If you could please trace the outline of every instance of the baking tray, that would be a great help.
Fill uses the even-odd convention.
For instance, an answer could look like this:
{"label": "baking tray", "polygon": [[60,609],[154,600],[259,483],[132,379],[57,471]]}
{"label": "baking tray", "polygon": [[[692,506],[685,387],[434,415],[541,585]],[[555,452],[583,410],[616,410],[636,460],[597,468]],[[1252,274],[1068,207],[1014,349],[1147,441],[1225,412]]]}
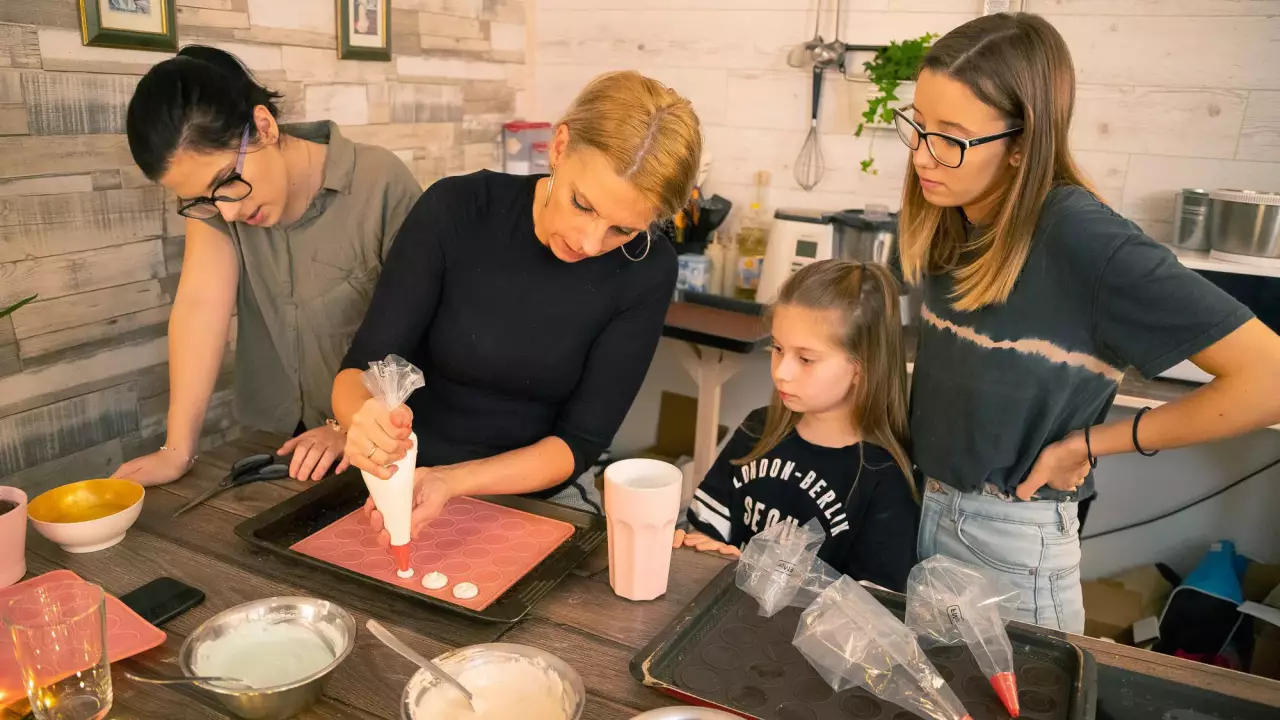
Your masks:
{"label": "baking tray", "polygon": [[[792,644],[802,609],[790,607],[770,618],[759,615],[756,601],[736,587],[736,564],[731,564],[715,577],[689,606],[630,662],[631,674],[639,681],[690,704],[715,707],[757,720],[917,720],[917,715],[878,698],[861,687],[835,693]],[[1092,655],[1067,641],[1063,634],[1014,621],[1007,626],[1014,651],[1022,717],[1037,720],[1094,720],[1096,707],[1096,669]],[[932,661],[975,720],[1003,720],[1009,717],[967,647],[938,647],[927,651]],[[866,589],[900,619],[905,613],[905,596],[872,588]]]}
{"label": "baking tray", "polygon": [[428,607],[447,611],[475,619],[501,623],[514,623],[522,618],[581,561],[606,539],[607,533],[603,517],[549,502],[518,496],[480,496],[479,500],[569,523],[573,528],[573,534],[484,610],[472,610],[438,598],[378,580],[362,573],[297,552],[290,547],[362,507],[369,495],[358,470],[351,469],[341,474],[331,477],[285,501],[237,525],[235,533],[248,542],[286,557],[396,595]]}

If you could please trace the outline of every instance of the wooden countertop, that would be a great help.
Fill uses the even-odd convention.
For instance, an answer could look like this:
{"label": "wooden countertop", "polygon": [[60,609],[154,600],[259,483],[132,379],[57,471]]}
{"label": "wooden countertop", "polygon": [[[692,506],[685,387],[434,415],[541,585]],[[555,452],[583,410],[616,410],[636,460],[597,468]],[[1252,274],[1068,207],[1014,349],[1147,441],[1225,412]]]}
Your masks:
{"label": "wooden countertop", "polygon": [[[256,484],[228,491],[176,519],[170,517],[177,508],[222,478],[232,462],[250,453],[275,451],[280,439],[255,433],[204,454],[188,477],[172,485],[148,489],[142,515],[121,545],[86,556],[67,554],[31,530],[27,541],[30,576],[65,567],[119,596],[159,576],[171,576],[205,591],[207,601],[166,625],[169,638],[162,647],[113,665],[115,700],[111,718],[230,718],[219,706],[196,691],[139,684],[126,679],[120,670],[176,672],[175,657],[184,637],[210,616],[239,603],[270,596],[303,594],[331,599],[351,611],[360,625],[373,616],[422,654],[431,657],[453,647],[497,640],[535,645],[565,658],[581,673],[589,694],[584,720],[626,720],[645,710],[676,703],[633,680],[628,671],[628,660],[673,618],[725,564],[723,559],[686,550],[674,553],[669,593],[654,601],[635,604],[615,596],[608,585],[607,548],[603,545],[564,581],[524,620],[513,625],[484,624],[435,611],[257,549],[233,535],[236,524],[292,496],[308,485],[287,480]],[[355,650],[330,679],[324,699],[300,718],[398,719],[398,702],[412,667],[362,629]],[[1082,637],[1071,638],[1094,654],[1098,662],[1160,677],[1264,704],[1280,706],[1280,683]]]}

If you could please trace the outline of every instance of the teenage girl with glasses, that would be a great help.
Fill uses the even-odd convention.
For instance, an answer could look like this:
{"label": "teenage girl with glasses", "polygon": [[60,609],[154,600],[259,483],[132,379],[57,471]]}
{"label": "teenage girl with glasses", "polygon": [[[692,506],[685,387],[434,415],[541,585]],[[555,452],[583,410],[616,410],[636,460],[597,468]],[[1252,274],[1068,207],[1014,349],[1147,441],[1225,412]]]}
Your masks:
{"label": "teenage girl with glasses", "polygon": [[[1236,435],[1280,421],[1280,339],[1232,298],[1178,262],[1175,256],[1099,199],[1074,163],[1068,144],[1076,81],[1070,55],[1059,32],[1039,16],[1022,13],[987,16],[968,22],[937,41],[923,61],[912,107],[896,114],[898,132],[912,152],[899,222],[903,273],[924,291],[923,325],[914,372],[910,420],[914,459],[927,478],[918,547],[921,559],[940,553],[996,570],[1022,589],[1020,619],[1077,633],[1083,630],[1077,502],[1094,494],[1092,468],[1100,456],[1178,447]],[[1188,358],[1217,378],[1184,398],[1129,419],[1103,424],[1126,370],[1151,377]]]}
{"label": "teenage girl with glasses", "polygon": [[332,122],[279,125],[278,95],[257,84],[235,56],[214,48],[189,45],[173,58],[155,65],[140,82],[127,110],[127,134],[133,158],[145,175],[177,195],[177,211],[186,219],[183,267],[169,322],[170,397],[165,445],[158,451],[123,464],[114,474],[149,485],[171,482],[185,474],[194,463],[205,415],[220,370],[234,311],[238,320],[235,359],[236,416],[243,425],[293,437],[279,451],[291,455],[291,476],[319,480],[341,457],[346,435],[331,421],[330,382],[368,305],[373,288],[399,226],[422,191],[405,165],[388,150],[350,142]]}

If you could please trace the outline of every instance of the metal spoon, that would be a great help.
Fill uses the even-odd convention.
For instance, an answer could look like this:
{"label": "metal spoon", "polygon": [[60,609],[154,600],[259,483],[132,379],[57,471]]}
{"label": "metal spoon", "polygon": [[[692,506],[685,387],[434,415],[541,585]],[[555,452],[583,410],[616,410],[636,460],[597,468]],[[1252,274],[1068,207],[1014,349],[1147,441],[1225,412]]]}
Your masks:
{"label": "metal spoon", "polygon": [[824,44],[814,51],[815,63],[824,64],[829,67],[834,67],[843,72],[845,56],[847,45],[840,40],[841,18],[843,0],[837,0],[835,37],[832,41]]}
{"label": "metal spoon", "polygon": [[787,62],[792,67],[801,68],[812,62],[816,50],[823,45],[823,40],[819,32],[821,17],[822,0],[818,0],[815,18],[815,30],[814,37],[803,45],[794,47],[789,53]]}
{"label": "metal spoon", "polygon": [[461,693],[474,711],[473,695],[459,682],[432,662],[414,651],[401,641],[392,635],[374,619],[370,619],[366,626],[372,634],[389,647],[427,671],[439,680],[453,687]]}
{"label": "metal spoon", "polygon": [[177,676],[153,677],[138,675],[127,670],[123,672],[126,677],[132,680],[145,683],[161,685],[196,683],[213,683],[237,685],[247,689],[252,689],[252,685],[236,678],[217,676]]}

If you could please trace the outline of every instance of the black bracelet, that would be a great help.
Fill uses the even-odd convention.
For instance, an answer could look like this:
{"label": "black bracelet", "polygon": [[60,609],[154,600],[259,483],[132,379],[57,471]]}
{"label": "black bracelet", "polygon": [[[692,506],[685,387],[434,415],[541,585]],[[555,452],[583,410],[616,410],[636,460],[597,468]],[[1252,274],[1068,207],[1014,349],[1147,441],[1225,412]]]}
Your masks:
{"label": "black bracelet", "polygon": [[1141,419],[1144,414],[1152,408],[1150,407],[1144,407],[1139,410],[1135,416],[1132,429],[1132,440],[1135,450],[1141,455],[1145,457],[1152,457],[1158,454],[1160,450],[1150,451],[1150,452],[1143,450],[1139,443],[1138,436],[1138,426]]}
{"label": "black bracelet", "polygon": [[1084,434],[1089,464],[1092,469],[1096,469],[1098,461],[1092,452],[1090,436],[1091,426],[1087,425],[1084,429]]}

